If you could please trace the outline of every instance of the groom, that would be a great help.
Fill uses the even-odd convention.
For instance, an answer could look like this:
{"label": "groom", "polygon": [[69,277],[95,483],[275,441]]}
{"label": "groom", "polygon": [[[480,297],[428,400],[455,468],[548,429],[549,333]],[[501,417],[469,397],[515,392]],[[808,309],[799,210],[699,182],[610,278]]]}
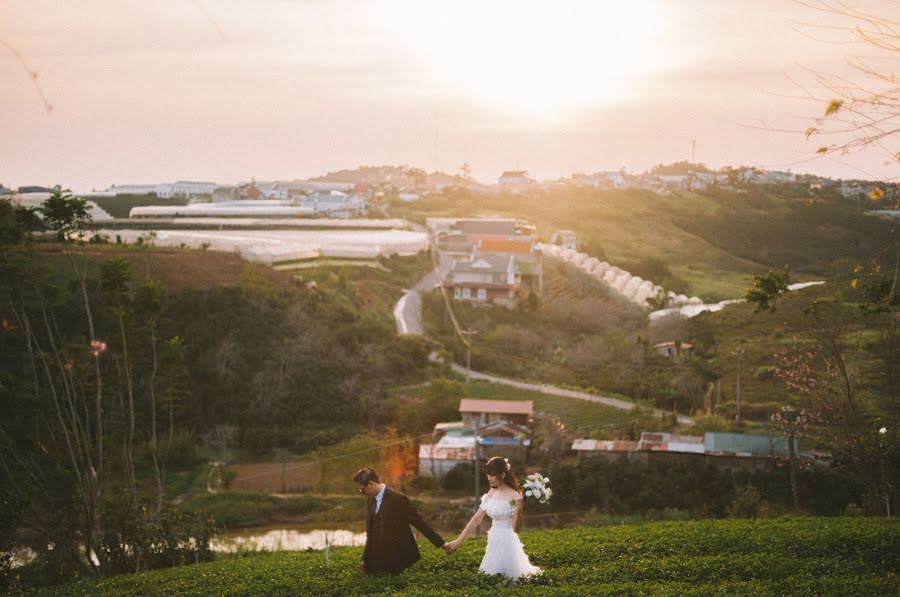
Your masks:
{"label": "groom", "polygon": [[434,545],[447,550],[445,542],[420,516],[405,495],[389,488],[380,481],[375,471],[370,468],[362,468],[353,478],[359,492],[367,497],[367,509],[366,528],[367,538],[360,569],[360,574],[377,574],[382,573],[399,574],[420,559],[418,547],[410,529],[410,525],[414,526]]}

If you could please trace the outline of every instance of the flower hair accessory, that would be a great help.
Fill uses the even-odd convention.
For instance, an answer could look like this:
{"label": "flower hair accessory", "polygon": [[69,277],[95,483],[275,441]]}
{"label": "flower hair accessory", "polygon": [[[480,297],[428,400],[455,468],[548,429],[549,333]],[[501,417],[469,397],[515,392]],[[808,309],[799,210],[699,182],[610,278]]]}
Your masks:
{"label": "flower hair accessory", "polygon": [[502,459],[504,460],[507,472],[511,470],[511,466],[509,460],[506,458]]}

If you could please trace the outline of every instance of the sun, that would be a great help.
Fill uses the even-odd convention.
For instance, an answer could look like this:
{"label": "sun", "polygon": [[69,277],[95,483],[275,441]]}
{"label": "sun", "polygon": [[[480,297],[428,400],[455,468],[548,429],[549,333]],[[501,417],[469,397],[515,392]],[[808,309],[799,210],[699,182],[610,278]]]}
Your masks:
{"label": "sun", "polygon": [[667,18],[662,4],[654,0],[571,2],[484,0],[461,0],[451,3],[418,2],[399,0],[380,5],[374,21],[399,44],[406,57],[415,62],[434,85],[502,113],[552,119],[566,117],[578,111],[628,100],[636,81],[651,73],[663,70],[672,64],[674,57],[665,42]]}

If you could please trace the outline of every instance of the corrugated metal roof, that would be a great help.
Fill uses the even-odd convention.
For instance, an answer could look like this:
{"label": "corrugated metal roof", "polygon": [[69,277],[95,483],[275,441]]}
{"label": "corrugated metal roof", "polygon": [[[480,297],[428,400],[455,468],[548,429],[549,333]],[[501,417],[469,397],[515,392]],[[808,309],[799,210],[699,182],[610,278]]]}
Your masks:
{"label": "corrugated metal roof", "polygon": [[428,444],[421,444],[419,448],[419,459],[445,460],[464,461],[473,461],[475,457],[475,452],[474,448],[446,448]]}
{"label": "corrugated metal roof", "polygon": [[511,414],[522,414],[531,415],[533,412],[533,401],[494,400],[484,399],[461,399],[459,409],[460,413],[488,413]]}
{"label": "corrugated metal roof", "polygon": [[436,446],[440,448],[447,448],[451,449],[460,448],[474,448],[475,444],[475,436],[452,436],[446,435],[437,442]]}
{"label": "corrugated metal roof", "polygon": [[480,242],[480,250],[486,252],[525,254],[530,254],[532,250],[533,244],[531,241],[498,239],[485,239]]}
{"label": "corrugated metal roof", "polygon": [[705,452],[729,453],[753,455],[788,455],[788,445],[785,438],[778,436],[717,432],[706,432],[704,439]]}
{"label": "corrugated metal roof", "polygon": [[574,442],[572,448],[573,450],[596,451],[619,452],[624,452],[637,451],[638,447],[638,442],[634,441],[620,441],[598,440],[581,439]]}

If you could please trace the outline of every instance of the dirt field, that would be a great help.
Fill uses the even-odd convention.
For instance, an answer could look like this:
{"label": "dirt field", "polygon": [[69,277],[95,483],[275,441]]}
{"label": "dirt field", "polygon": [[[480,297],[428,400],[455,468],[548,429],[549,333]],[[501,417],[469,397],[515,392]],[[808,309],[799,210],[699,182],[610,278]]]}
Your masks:
{"label": "dirt field", "polygon": [[255,491],[270,493],[288,493],[312,490],[318,482],[320,474],[319,468],[316,464],[288,463],[284,465],[280,463],[255,463],[251,464],[238,464],[229,466],[228,470],[237,474],[236,478],[231,481],[231,489]]}

